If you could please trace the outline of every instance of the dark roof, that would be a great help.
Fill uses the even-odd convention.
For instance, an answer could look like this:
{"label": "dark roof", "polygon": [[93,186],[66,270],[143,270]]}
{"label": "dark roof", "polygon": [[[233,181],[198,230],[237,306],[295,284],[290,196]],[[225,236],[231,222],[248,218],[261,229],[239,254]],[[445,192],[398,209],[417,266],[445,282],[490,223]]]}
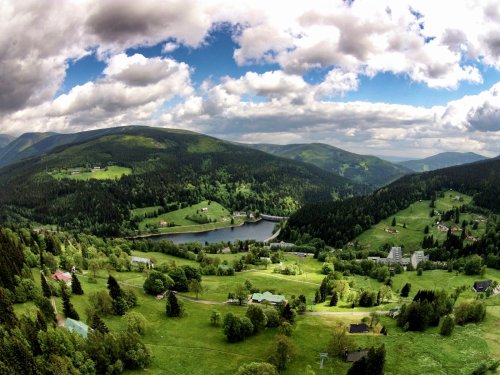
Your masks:
{"label": "dark roof", "polygon": [[492,282],[491,280],[487,280],[485,281],[478,281],[474,282],[474,286],[473,286],[477,293],[478,292],[482,292],[489,288]]}
{"label": "dark roof", "polygon": [[356,350],[358,351],[346,352],[346,361],[349,362],[356,362],[367,355],[368,354],[368,350]]}
{"label": "dark roof", "polygon": [[349,332],[352,333],[360,333],[369,332],[369,328],[366,324],[362,323],[360,324],[350,324],[350,327]]}

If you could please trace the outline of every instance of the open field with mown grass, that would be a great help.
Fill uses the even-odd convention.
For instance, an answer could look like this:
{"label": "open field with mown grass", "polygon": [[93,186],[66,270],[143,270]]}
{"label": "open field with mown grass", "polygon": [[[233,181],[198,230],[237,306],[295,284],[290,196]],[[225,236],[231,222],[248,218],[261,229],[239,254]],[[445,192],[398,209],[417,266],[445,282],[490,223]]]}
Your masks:
{"label": "open field with mown grass", "polygon": [[[132,174],[132,169],[124,167],[116,166],[109,166],[98,170],[80,168],[73,168],[51,173],[50,172],[51,176],[59,180],[62,179],[85,180],[96,179],[101,180],[118,179],[123,176]],[[78,171],[78,174],[73,174],[72,171]]]}
{"label": "open field with mown grass", "polygon": [[[224,316],[228,311],[243,316],[247,308],[222,304],[208,305],[183,300],[187,315],[179,320],[165,317],[165,301],[146,295],[142,289],[147,272],[114,272],[114,276],[125,286],[131,286],[137,293],[139,305],[131,310],[145,315],[148,323],[144,341],[155,356],[147,374],[233,374],[241,364],[254,361],[266,361],[271,351],[272,341],[278,329],[268,329],[239,343],[231,344],[227,342],[221,327],[209,326],[209,318],[212,311],[217,310]],[[488,306],[486,320],[482,323],[457,327],[451,337],[443,337],[438,333],[440,328],[430,328],[425,333],[403,332],[390,317],[383,317],[375,332],[385,325],[390,333],[386,337],[375,333],[353,335],[356,346],[363,347],[384,344],[387,351],[385,374],[469,374],[482,363],[492,358],[500,358],[500,295],[485,300]],[[325,362],[325,369],[319,373],[319,353],[326,351],[332,327],[340,323],[347,324],[360,322],[363,316],[348,315],[353,311],[357,312],[384,309],[397,304],[391,304],[368,309],[358,308],[352,310],[342,306],[332,307],[316,305],[313,310],[347,313],[339,315],[303,315],[298,317],[292,338],[297,350],[296,356],[284,374],[289,375],[302,374],[308,364],[319,374],[344,374],[351,365],[337,358]],[[305,294],[308,299],[312,298],[319,285],[304,283],[292,276],[285,278],[262,269],[254,271],[238,273],[234,276],[202,276],[206,290],[199,299],[224,302],[228,293],[247,280],[260,290],[273,290],[286,296]],[[425,271],[421,277],[414,272],[405,272],[393,277],[393,288],[395,292],[407,281],[413,285],[410,297],[419,289],[444,288],[448,291],[457,286],[470,285],[479,277],[437,271]],[[81,296],[72,295],[71,301],[80,315],[82,321],[86,321],[87,295],[99,290],[107,290],[106,271],[101,270],[96,282],[89,282],[89,272],[79,276],[85,295]],[[177,265],[188,264],[197,266],[196,262],[158,253],[148,253],[134,252],[133,255],[154,257],[159,263],[175,261]],[[353,287],[377,290],[382,284],[373,279],[352,275]],[[104,319],[111,330],[126,330],[126,323],[123,318],[107,315]],[[322,263],[310,258],[305,258],[302,265],[310,273],[319,273]],[[36,312],[33,302],[15,306],[15,311],[19,314]],[[483,279],[500,280],[500,271],[488,269]],[[463,292],[461,299],[471,299],[475,297],[474,292]],[[298,261],[298,257],[287,254],[285,263]],[[34,278],[39,284],[39,270],[33,269]],[[60,298],[56,298],[58,310],[62,310]],[[129,374],[141,374],[143,370],[127,372]],[[189,292],[180,294],[193,297]],[[223,260],[226,255],[217,255]]]}
{"label": "open field with mown grass", "polygon": [[[413,203],[407,208],[381,221],[368,230],[359,235],[356,239],[363,248],[372,249],[378,249],[382,246],[387,243],[394,247],[403,245],[405,252],[420,250],[422,241],[424,237],[424,229],[427,224],[429,227],[429,235],[432,235],[441,242],[446,238],[446,232],[441,232],[433,225],[437,216],[430,218],[430,205],[431,201],[422,201]],[[446,191],[444,198],[438,198],[435,202],[437,211],[448,211],[454,207],[458,207],[471,202],[472,197],[453,191]],[[472,225],[467,225],[467,231],[476,237],[484,233],[485,223],[481,222],[476,230],[472,229]],[[478,216],[472,213],[461,213],[458,226],[461,227],[463,219],[470,222]],[[388,233],[383,230],[387,228],[396,229],[400,233]],[[458,225],[453,222],[444,222],[448,227]],[[393,218],[396,218],[396,227],[391,226]],[[454,200],[457,196],[463,198],[462,202]]]}
{"label": "open field with mown grass", "polygon": [[[240,225],[244,222],[244,218],[238,217],[234,219],[234,224],[231,224],[232,213],[217,202],[210,202],[206,200],[194,205],[160,215],[153,218],[143,218],[139,225],[139,230],[143,232],[148,231],[148,227],[155,227],[157,233],[172,233],[195,232],[205,231],[227,227],[234,225]],[[204,224],[200,224],[187,218],[188,216],[200,214],[206,215],[213,222]],[[150,213],[158,210],[158,206],[142,208],[133,210],[132,215],[142,217],[147,213]],[[161,221],[163,221],[174,226],[160,226]],[[207,208],[207,212],[202,212],[202,208]]]}

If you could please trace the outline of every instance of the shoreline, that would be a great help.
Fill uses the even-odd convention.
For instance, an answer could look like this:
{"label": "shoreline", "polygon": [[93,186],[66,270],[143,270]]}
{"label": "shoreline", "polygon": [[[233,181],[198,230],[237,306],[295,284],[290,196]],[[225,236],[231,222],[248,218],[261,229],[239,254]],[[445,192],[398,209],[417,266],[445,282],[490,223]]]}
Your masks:
{"label": "shoreline", "polygon": [[185,231],[179,232],[157,233],[151,233],[135,236],[121,237],[128,240],[141,239],[149,238],[153,237],[164,236],[184,234],[189,234],[202,233],[214,231],[223,229],[240,227],[248,223],[257,223],[263,220],[265,220],[261,218],[254,221],[245,221],[240,224],[236,224],[222,227],[218,228],[201,230],[197,231]]}

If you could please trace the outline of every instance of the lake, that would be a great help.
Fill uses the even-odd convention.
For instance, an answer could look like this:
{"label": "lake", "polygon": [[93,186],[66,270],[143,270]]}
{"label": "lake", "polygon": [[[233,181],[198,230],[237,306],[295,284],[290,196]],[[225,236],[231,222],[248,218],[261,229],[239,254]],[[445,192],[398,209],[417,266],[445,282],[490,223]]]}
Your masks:
{"label": "lake", "polygon": [[257,222],[249,222],[237,227],[225,228],[204,232],[194,233],[168,234],[160,236],[156,236],[148,238],[154,240],[169,240],[175,243],[198,242],[202,244],[216,242],[234,242],[237,240],[250,240],[263,241],[270,237],[274,228],[277,223],[275,222],[261,220]]}

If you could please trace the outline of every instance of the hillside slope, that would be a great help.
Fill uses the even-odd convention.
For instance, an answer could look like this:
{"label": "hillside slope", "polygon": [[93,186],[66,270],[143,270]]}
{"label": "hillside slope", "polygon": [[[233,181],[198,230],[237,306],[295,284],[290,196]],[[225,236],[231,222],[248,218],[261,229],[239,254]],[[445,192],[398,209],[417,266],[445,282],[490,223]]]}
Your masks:
{"label": "hillside slope", "polygon": [[[214,200],[231,209],[251,209],[274,214],[288,214],[306,202],[314,202],[366,192],[366,188],[341,177],[305,163],[281,158],[199,134],[182,131],[143,127],[122,127],[90,140],[57,147],[47,154],[13,164],[0,170],[0,204],[4,210],[0,221],[21,221],[25,219],[42,223],[58,225],[67,229],[75,229],[104,234],[115,234],[134,227],[134,223],[130,222],[130,208],[163,205],[175,202],[186,205],[193,204],[205,199]],[[131,169],[132,173],[119,179],[89,180],[77,180],[69,178],[54,178],[63,171],[98,166],[103,167],[114,165]]]}
{"label": "hillside slope", "polygon": [[500,213],[500,159],[491,159],[469,165],[457,166],[419,174],[405,176],[400,179],[368,196],[351,198],[342,201],[305,205],[291,216],[285,229],[282,233],[283,238],[292,238],[298,234],[309,233],[312,237],[317,237],[336,247],[342,247],[372,225],[421,199],[430,199],[438,193],[452,189],[472,196],[475,205]]}
{"label": "hillside slope", "polygon": [[119,127],[117,128],[101,129],[83,132],[69,134],[47,133],[27,133],[22,135],[14,142],[10,145],[8,149],[0,150],[0,167],[8,165],[20,160],[31,157],[43,155],[49,152],[55,148],[73,143],[82,142],[109,134],[117,134],[131,127]]}
{"label": "hillside slope", "polygon": [[15,139],[15,137],[8,135],[4,134],[0,134],[0,151],[1,153],[1,149],[6,146]]}
{"label": "hillside slope", "polygon": [[318,143],[311,144],[296,144],[284,145],[262,144],[248,144],[247,146],[275,155],[295,160],[306,162],[359,183],[365,183],[375,187],[380,187],[395,180],[405,174],[411,173],[411,171],[405,167],[389,162],[373,156],[360,155],[343,150],[326,144]]}
{"label": "hillside slope", "polygon": [[24,157],[21,155],[31,156],[30,150],[33,150],[33,146],[39,142],[56,134],[57,133],[26,133],[17,138],[8,144],[0,150],[0,167],[16,161],[21,159]]}
{"label": "hillside slope", "polygon": [[443,168],[475,162],[488,159],[488,158],[478,154],[470,152],[466,153],[454,152],[445,152],[434,155],[430,157],[418,160],[412,160],[400,162],[398,164],[417,172],[421,172],[430,171]]}

